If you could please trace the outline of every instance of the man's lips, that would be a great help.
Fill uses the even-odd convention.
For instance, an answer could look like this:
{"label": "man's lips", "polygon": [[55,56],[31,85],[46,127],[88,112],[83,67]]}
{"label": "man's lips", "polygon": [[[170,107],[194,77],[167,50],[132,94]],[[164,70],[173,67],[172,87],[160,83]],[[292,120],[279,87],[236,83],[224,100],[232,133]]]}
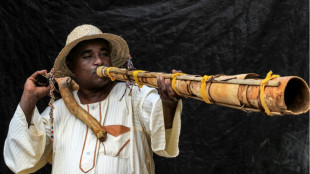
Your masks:
{"label": "man's lips", "polygon": [[90,71],[90,72],[92,76],[93,77],[97,79],[104,80],[106,80],[106,78],[103,78],[97,75],[97,71],[96,73],[97,68],[95,68]]}

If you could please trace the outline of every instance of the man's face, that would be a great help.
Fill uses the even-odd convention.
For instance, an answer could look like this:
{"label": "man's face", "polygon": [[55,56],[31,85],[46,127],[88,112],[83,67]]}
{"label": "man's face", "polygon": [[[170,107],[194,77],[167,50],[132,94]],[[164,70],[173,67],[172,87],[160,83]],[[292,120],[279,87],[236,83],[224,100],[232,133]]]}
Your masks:
{"label": "man's face", "polygon": [[95,39],[81,42],[80,44],[75,47],[72,53],[72,57],[73,61],[71,67],[73,73],[75,74],[77,83],[83,88],[91,89],[95,89],[104,87],[107,83],[111,82],[109,78],[102,78],[96,75],[96,70],[98,66],[112,66],[111,60],[109,55],[110,51],[108,46],[106,42],[102,39]]}

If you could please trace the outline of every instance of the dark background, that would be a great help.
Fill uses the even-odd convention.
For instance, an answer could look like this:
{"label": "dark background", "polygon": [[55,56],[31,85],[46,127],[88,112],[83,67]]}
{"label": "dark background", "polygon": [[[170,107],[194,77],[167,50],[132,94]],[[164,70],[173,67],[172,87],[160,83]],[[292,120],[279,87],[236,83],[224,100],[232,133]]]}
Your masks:
{"label": "dark background", "polygon": [[[1,124],[0,151],[3,155],[3,146],[10,120],[19,102],[25,80],[36,70],[45,69],[50,70],[57,55],[64,45],[67,36],[72,29],[78,25],[86,23],[95,25],[104,31],[121,35],[128,42],[134,62],[136,68],[151,71],[169,72],[173,69],[180,69],[189,74],[234,74],[250,72],[259,73],[263,78],[270,69],[276,74],[284,76],[297,75],[309,82],[309,2],[305,0],[182,0],[161,1],[147,0],[142,1],[100,0],[90,1],[74,0],[54,2],[47,0],[26,0],[22,1],[12,0],[2,0],[0,11],[0,49],[0,106]],[[182,115],[182,126],[180,138],[180,153],[178,157],[170,159],[155,156],[156,173],[163,173],[262,174],[304,174],[309,173],[309,113],[297,116],[269,117],[259,113],[246,113],[241,111],[208,104],[190,99],[184,99],[184,109]],[[1,154],[0,173],[10,173],[3,160]],[[41,174],[50,173],[51,165],[47,166],[36,173]],[[38,104],[40,110],[47,106],[47,98]]]}

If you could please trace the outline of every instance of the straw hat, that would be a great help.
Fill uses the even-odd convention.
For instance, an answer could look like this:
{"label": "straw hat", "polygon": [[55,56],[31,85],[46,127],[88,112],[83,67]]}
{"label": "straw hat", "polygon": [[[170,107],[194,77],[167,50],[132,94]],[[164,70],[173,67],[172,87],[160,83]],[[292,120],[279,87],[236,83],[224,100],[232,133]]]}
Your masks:
{"label": "straw hat", "polygon": [[110,55],[112,63],[112,66],[116,67],[120,67],[122,65],[130,58],[129,49],[127,44],[125,40],[119,36],[112,34],[108,33],[104,33],[96,27],[91,25],[84,24],[75,28],[68,36],[67,38],[65,47],[63,48],[57,57],[55,61],[54,66],[55,77],[66,77],[64,76],[74,77],[74,75],[67,66],[66,63],[66,58],[69,53],[76,45],[82,41],[100,38],[104,39],[109,42],[109,45],[111,50]]}

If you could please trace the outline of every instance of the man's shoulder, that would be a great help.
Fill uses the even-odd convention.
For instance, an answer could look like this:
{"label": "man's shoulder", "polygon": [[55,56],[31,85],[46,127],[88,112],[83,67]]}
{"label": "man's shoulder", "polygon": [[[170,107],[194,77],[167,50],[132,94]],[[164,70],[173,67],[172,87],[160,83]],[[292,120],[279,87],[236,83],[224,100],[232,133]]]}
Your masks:
{"label": "man's shoulder", "polygon": [[52,103],[54,107],[58,107],[56,108],[63,106],[64,104],[64,102],[62,98],[61,98],[57,100]]}

